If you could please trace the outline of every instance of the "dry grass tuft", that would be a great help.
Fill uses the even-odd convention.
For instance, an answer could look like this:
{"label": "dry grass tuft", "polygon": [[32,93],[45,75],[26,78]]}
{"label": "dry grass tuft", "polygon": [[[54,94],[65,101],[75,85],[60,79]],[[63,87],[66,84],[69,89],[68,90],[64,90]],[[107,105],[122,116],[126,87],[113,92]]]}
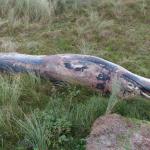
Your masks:
{"label": "dry grass tuft", "polygon": [[52,15],[53,15],[57,4],[56,1],[48,0],[10,0],[4,1],[6,0],[0,0],[0,15],[3,17],[7,17],[10,23],[13,24],[17,21],[21,19],[22,20],[26,22],[39,21],[45,22],[53,20],[52,19]]}

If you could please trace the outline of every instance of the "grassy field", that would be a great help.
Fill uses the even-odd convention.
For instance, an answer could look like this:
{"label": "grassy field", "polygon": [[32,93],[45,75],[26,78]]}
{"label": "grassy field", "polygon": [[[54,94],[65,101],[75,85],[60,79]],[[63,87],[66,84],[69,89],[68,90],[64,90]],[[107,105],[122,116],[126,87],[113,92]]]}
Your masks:
{"label": "grassy field", "polygon": [[[0,0],[0,52],[9,52],[16,51],[20,53],[35,54],[79,53],[84,54],[89,54],[101,57],[108,60],[123,66],[133,72],[148,78],[150,77],[150,4],[150,0],[54,0]],[[0,150],[24,150],[28,149],[39,150],[85,150],[85,141],[90,131],[90,127],[96,118],[106,113],[109,100],[112,101],[112,98],[102,96],[83,87],[71,85],[65,86],[55,86],[51,83],[33,75],[7,75],[1,74],[0,79]],[[116,104],[112,111],[127,117],[150,121],[150,102],[140,98],[136,98],[131,101],[121,101]]]}

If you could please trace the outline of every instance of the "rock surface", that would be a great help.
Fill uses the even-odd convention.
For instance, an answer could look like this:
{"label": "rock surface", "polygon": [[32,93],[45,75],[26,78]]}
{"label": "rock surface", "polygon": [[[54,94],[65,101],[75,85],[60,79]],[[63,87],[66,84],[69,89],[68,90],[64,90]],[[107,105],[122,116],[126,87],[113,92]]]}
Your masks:
{"label": "rock surface", "polygon": [[141,121],[134,119],[128,119],[116,114],[110,114],[112,115],[108,115],[98,118],[93,124],[91,132],[87,140],[87,143],[86,150],[150,150],[150,123],[146,121]]}

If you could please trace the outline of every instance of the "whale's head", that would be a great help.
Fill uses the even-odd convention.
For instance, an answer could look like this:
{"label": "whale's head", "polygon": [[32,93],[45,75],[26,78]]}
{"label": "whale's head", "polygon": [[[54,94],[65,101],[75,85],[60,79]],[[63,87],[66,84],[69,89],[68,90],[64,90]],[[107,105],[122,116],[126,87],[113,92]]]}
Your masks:
{"label": "whale's head", "polygon": [[121,81],[120,96],[124,99],[128,99],[133,98],[137,96],[141,96],[145,98],[150,99],[150,79],[145,78],[131,73],[129,72],[124,72],[120,77]]}

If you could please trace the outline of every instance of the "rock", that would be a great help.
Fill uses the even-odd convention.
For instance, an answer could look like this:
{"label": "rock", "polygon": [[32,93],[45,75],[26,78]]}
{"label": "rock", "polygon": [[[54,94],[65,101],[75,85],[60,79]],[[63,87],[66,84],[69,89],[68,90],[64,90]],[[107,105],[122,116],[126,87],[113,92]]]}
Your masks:
{"label": "rock", "polygon": [[100,117],[94,122],[91,132],[87,140],[86,150],[127,150],[125,149],[134,150],[150,150],[150,123],[146,121],[141,121],[134,119],[128,119],[116,114],[110,114],[112,115],[108,115]]}

